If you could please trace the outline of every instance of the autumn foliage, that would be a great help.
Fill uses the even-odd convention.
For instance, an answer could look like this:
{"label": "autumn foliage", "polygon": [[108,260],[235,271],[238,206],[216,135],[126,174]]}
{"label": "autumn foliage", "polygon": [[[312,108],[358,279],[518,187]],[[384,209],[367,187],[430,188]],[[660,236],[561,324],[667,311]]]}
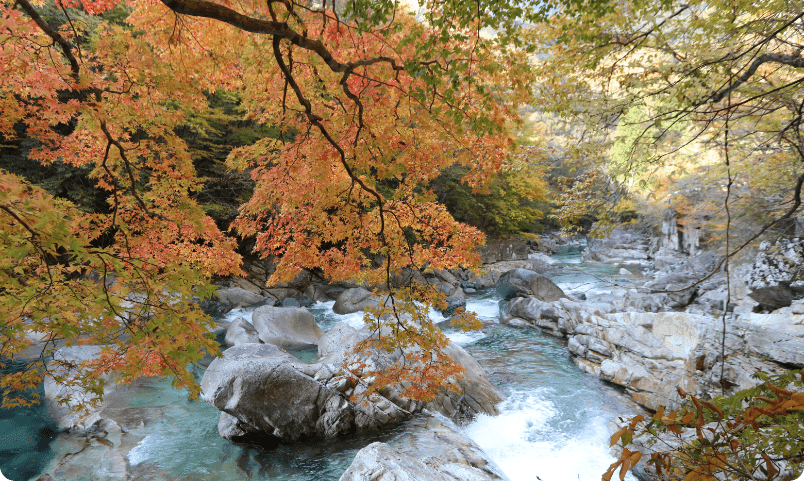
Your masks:
{"label": "autumn foliage", "polygon": [[[427,186],[448,166],[466,166],[465,182],[478,192],[502,165],[513,143],[507,127],[516,124],[516,107],[530,95],[526,60],[500,41],[481,38],[483,21],[456,5],[431,5],[429,22],[421,22],[392,3],[328,5],[282,2],[236,4],[231,2],[131,0],[41,3],[20,0],[0,3],[0,136],[6,144],[28,148],[27,157],[40,163],[86,168],[107,202],[100,212],[60,199],[16,176],[0,170],[0,359],[25,365],[0,377],[4,407],[32,402],[52,351],[66,343],[103,345],[102,358],[80,365],[64,365],[56,381],[82,385],[101,395],[101,375],[114,370],[122,383],[142,375],[171,375],[175,384],[197,392],[197,385],[184,366],[217,348],[210,336],[211,320],[199,310],[197,300],[211,296],[210,276],[241,274],[234,234],[255,239],[257,254],[278,256],[279,266],[271,282],[289,280],[301,269],[311,269],[331,280],[357,280],[389,290],[399,304],[374,314],[375,328],[391,325],[385,348],[416,347],[422,389],[410,394],[423,397],[459,371],[440,351],[447,340],[413,305],[414,298],[425,306],[439,305],[442,295],[427,286],[400,288],[390,280],[406,271],[476,265],[473,247],[484,240],[481,231],[455,221]],[[236,93],[249,123],[274,126],[278,134],[230,152],[227,168],[251,173],[255,193],[242,207],[230,233],[221,232],[193,198],[201,187],[187,145],[175,132],[207,106],[210,92]],[[399,315],[412,312],[412,324]],[[388,372],[397,379],[408,374]]]}
{"label": "autumn foliage", "polygon": [[644,458],[648,469],[665,478],[693,481],[760,479],[764,480],[791,479],[790,475],[800,471],[804,460],[804,428],[801,423],[804,416],[804,375],[798,370],[786,374],[770,377],[763,374],[758,375],[764,382],[756,387],[728,396],[718,397],[708,401],[687,393],[679,388],[679,394],[689,401],[681,409],[667,413],[662,407],[647,422],[643,416],[633,418],[611,437],[611,445],[620,444],[620,457],[603,476],[603,481],[609,481],[618,470],[620,480]]}

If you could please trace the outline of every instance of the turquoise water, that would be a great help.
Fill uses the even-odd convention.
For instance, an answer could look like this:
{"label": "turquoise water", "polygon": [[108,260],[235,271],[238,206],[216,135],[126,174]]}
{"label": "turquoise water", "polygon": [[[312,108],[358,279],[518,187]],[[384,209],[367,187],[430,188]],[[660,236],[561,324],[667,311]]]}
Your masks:
{"label": "turquoise water", "polygon": [[[137,480],[248,480],[323,481],[339,479],[359,449],[375,441],[393,442],[422,423],[417,416],[389,430],[330,440],[319,439],[293,443],[238,444],[221,439],[217,432],[218,411],[205,403],[187,400],[185,393],[171,389],[168,382],[150,378],[113,392],[103,415],[116,420],[127,434],[110,439],[112,446],[55,433],[41,408],[0,413],[0,470],[12,481],[25,481],[55,466],[49,464],[67,453],[78,453],[61,469],[62,479],[74,481],[111,479],[110,474],[122,466]],[[497,417],[481,416],[465,428],[465,433],[483,447],[513,481],[540,479],[544,481],[596,481],[611,461],[606,443],[609,435],[607,423],[619,414],[627,414],[632,407],[628,400],[593,376],[586,375],[572,363],[562,341],[536,330],[513,328],[498,324],[497,296],[491,289],[469,300],[466,308],[475,311],[486,324],[480,332],[465,333],[448,329],[448,335],[471,352],[488,373],[490,378],[507,396]],[[579,271],[560,270],[554,277],[558,283],[588,283],[599,287],[599,274],[612,275],[611,267],[592,263]],[[341,317],[331,312],[332,302],[315,304],[311,309],[323,331],[342,320],[358,328],[362,322],[361,312]],[[293,354],[308,362],[316,361],[315,351],[300,351]],[[579,266],[577,250],[564,255],[569,267]],[[199,379],[203,372],[203,364],[195,369]],[[240,310],[230,316],[246,314]]]}
{"label": "turquoise water", "polygon": [[[58,433],[56,424],[48,417],[42,404],[30,407],[13,409],[0,409],[0,471],[11,480],[26,480],[39,474],[47,465],[54,455],[51,448],[51,443],[56,437]],[[21,368],[19,364],[13,364],[5,368],[12,372]],[[45,391],[40,387],[39,393],[42,397]]]}

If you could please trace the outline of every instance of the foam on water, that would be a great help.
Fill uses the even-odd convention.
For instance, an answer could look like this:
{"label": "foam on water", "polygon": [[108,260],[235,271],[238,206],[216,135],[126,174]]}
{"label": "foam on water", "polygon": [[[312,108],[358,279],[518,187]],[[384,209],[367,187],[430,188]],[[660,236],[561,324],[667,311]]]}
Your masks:
{"label": "foam on water", "polygon": [[487,336],[486,334],[479,330],[475,331],[467,331],[450,330],[445,332],[446,337],[455,343],[462,346],[465,345],[470,344]]}
{"label": "foam on water", "polygon": [[242,317],[251,324],[254,308],[237,308],[231,310],[224,316],[223,320],[227,322],[231,322],[238,317]]}
{"label": "foam on water", "polygon": [[499,318],[499,299],[484,299],[468,299],[466,305],[466,310],[473,312],[482,320],[485,321],[498,322]]}
{"label": "foam on water", "polygon": [[133,448],[128,452],[128,458],[130,465],[135,466],[149,459],[153,454],[154,443],[152,441],[153,435],[148,434]]}
{"label": "foam on water", "polygon": [[363,320],[364,315],[363,311],[342,315],[334,313],[333,308],[335,301],[329,301],[325,302],[317,302],[308,309],[316,316],[316,320],[322,330],[327,331],[340,322],[344,322],[358,330],[362,328],[365,324]]}
{"label": "foam on water", "polygon": [[[594,416],[583,421],[583,425],[579,431],[574,420],[566,420],[553,400],[548,399],[549,387],[534,390],[514,392],[498,406],[501,415],[494,417],[482,414],[464,429],[465,434],[477,443],[500,467],[512,481],[532,481],[538,479],[544,481],[597,481],[614,460],[608,449],[609,433],[604,416]],[[634,477],[629,474],[626,480],[635,481]]]}

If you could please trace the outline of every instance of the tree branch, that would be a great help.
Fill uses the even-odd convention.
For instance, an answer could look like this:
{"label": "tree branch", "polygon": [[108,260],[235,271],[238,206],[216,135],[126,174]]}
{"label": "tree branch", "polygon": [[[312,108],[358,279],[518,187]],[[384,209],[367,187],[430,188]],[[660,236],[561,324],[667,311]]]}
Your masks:
{"label": "tree branch", "polygon": [[731,85],[711,95],[705,102],[717,103],[750,79],[755,74],[757,70],[762,64],[770,62],[784,64],[796,68],[804,68],[804,57],[790,54],[766,53],[757,57],[743,74],[738,77]]}
{"label": "tree branch", "polygon": [[297,46],[315,53],[335,72],[343,73],[361,66],[366,66],[383,62],[391,64],[393,70],[401,70],[405,67],[397,65],[396,60],[390,57],[382,56],[345,63],[339,62],[326,47],[323,42],[305,36],[289,27],[286,22],[259,19],[241,14],[225,6],[205,0],[161,0],[163,4],[176,13],[192,16],[214,19],[228,24],[245,31],[253,33],[271,35],[280,39],[285,39]]}
{"label": "tree branch", "polygon": [[62,53],[70,64],[73,79],[77,82],[79,81],[79,75],[80,67],[76,58],[73,53],[73,46],[60,34],[52,28],[50,26],[27,0],[16,0],[15,5],[20,6],[25,13],[30,16],[40,29],[62,48]]}

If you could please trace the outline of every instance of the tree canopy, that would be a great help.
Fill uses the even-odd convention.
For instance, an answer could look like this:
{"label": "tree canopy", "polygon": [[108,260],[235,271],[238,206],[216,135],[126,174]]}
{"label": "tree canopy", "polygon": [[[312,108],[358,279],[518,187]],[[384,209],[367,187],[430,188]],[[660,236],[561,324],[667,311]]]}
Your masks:
{"label": "tree canopy", "polygon": [[[790,219],[800,206],[804,153],[802,131],[804,22],[800,3],[781,1],[753,2],[636,2],[625,2],[589,22],[581,35],[572,26],[578,22],[573,16],[555,15],[552,22],[534,26],[533,38],[558,38],[541,49],[542,59],[536,66],[539,87],[536,106],[570,123],[572,131],[563,147],[567,157],[585,161],[592,168],[581,168],[578,184],[580,191],[591,192],[588,174],[608,178],[610,199],[639,199],[664,205],[673,204],[694,223],[724,226],[728,215],[753,215],[753,225]],[[569,191],[562,217],[569,219],[585,214]],[[719,193],[726,188],[733,194],[726,200]],[[757,232],[744,232],[746,239]],[[611,204],[601,203],[604,210]]]}
{"label": "tree canopy", "polygon": [[[59,198],[14,173],[0,170],[0,258],[0,357],[11,361],[35,344],[40,350],[25,369],[2,376],[3,406],[29,402],[46,371],[48,355],[64,342],[103,345],[103,357],[84,365],[64,365],[58,382],[82,384],[101,394],[101,376],[115,369],[123,381],[145,374],[173,375],[176,385],[198,389],[184,365],[217,348],[207,333],[212,324],[194,302],[211,294],[210,276],[242,273],[232,233],[221,232],[193,195],[202,187],[187,142],[179,135],[197,120],[210,106],[210,95],[235,94],[246,121],[268,130],[255,141],[243,143],[228,153],[227,169],[250,172],[254,194],[240,207],[231,232],[256,239],[256,253],[280,258],[273,282],[290,279],[301,268],[316,270],[330,280],[356,279],[391,288],[391,277],[405,269],[434,269],[476,264],[473,248],[484,239],[480,230],[455,221],[427,185],[449,166],[463,166],[462,181],[480,193],[511,152],[517,107],[529,99],[531,78],[526,58],[519,51],[522,20],[544,16],[544,8],[495,2],[468,5],[461,2],[429,2],[413,12],[393,1],[328,3],[281,1],[245,4],[199,0],[18,2],[0,2],[0,69],[0,133],[6,150],[23,152],[26,160],[73,171],[94,183],[91,206],[69,196]],[[423,329],[424,335],[411,339],[436,361],[446,340],[437,329]],[[437,291],[420,288],[394,291],[401,299],[415,296],[427,305],[440,301]],[[396,334],[430,322],[422,314],[404,318],[395,310]],[[492,24],[497,35],[483,33]]]}

